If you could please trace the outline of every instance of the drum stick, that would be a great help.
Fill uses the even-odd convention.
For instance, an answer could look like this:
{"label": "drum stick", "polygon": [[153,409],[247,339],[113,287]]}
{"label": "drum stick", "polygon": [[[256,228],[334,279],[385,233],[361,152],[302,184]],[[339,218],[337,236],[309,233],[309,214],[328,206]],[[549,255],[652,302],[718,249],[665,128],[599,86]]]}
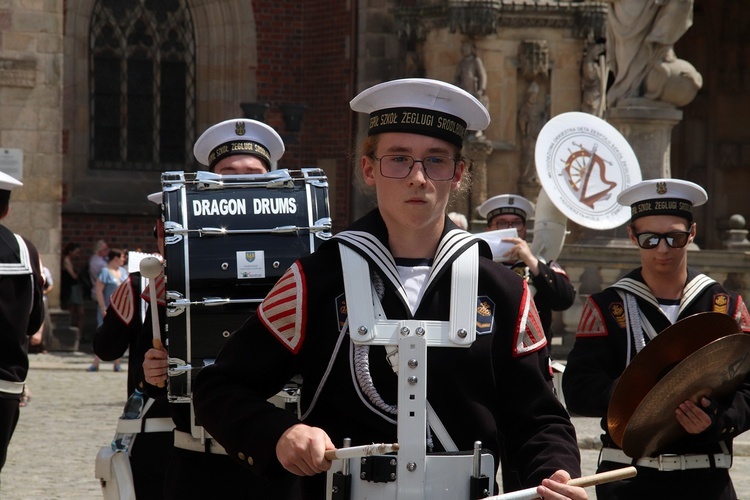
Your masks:
{"label": "drum stick", "polygon": [[399,445],[395,443],[393,444],[375,444],[351,447],[325,451],[325,458],[328,460],[340,459],[357,458],[376,455],[380,455],[399,450]]}
{"label": "drum stick", "polygon": [[[630,466],[623,468],[569,480],[568,484],[574,486],[587,487],[633,477],[638,473],[635,467]],[[487,497],[486,500],[532,500],[540,498],[535,487],[527,489],[495,496]]]}
{"label": "drum stick", "polygon": [[[156,279],[162,271],[162,263],[157,257],[149,256],[142,259],[139,266],[142,276],[146,277],[149,281],[148,285],[149,289],[149,299],[151,307],[152,333],[153,337],[152,343],[153,347],[159,350],[164,350],[163,344],[161,340],[158,312],[158,306],[156,294]],[[164,387],[164,382],[159,382],[156,387]]]}

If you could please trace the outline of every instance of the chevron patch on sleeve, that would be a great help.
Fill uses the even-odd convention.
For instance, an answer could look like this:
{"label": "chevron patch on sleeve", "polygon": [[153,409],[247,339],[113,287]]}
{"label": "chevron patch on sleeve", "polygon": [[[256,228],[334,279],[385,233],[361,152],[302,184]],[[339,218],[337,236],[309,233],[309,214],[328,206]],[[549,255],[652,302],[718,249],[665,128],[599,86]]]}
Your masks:
{"label": "chevron patch on sleeve", "polygon": [[296,261],[279,280],[260,305],[257,311],[259,318],[269,331],[273,333],[283,345],[293,353],[297,353],[301,347],[304,339],[306,324],[306,290],[304,274]]}
{"label": "chevron patch on sleeve", "polygon": [[514,349],[514,357],[516,357],[536,351],[547,345],[547,342],[536,307],[533,301],[533,297],[527,285],[524,281],[524,289],[515,336]]}
{"label": "chevron patch on sleeve", "polygon": [[737,305],[736,309],[735,318],[743,332],[750,333],[750,314],[741,296],[738,296],[737,301]]}
{"label": "chevron patch on sleeve", "polygon": [[110,298],[110,306],[120,319],[125,325],[130,325],[133,319],[135,310],[135,299],[131,279],[129,276],[124,282],[120,284],[112,294]]}
{"label": "chevron patch on sleeve", "polygon": [[[601,312],[596,304],[589,298],[585,304],[577,330],[576,337],[587,337],[606,336],[608,333],[603,320]],[[624,329],[624,310],[619,303],[613,304],[612,311],[619,323],[619,316],[622,315]]]}
{"label": "chevron patch on sleeve", "polygon": [[[163,271],[155,278],[156,286],[156,290],[157,304],[160,306],[166,306],[166,280]],[[149,282],[141,294],[141,298],[150,304],[150,289],[153,280],[149,280]]]}

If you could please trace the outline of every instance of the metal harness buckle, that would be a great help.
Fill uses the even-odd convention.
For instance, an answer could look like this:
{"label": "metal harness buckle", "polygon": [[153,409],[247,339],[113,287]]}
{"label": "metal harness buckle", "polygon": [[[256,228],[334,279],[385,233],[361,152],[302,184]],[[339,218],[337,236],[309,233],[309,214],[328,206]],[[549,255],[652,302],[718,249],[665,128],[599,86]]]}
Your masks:
{"label": "metal harness buckle", "polygon": [[[657,456],[658,470],[661,471],[682,470],[686,470],[686,458],[684,455],[668,454],[663,454]],[[672,461],[671,466],[664,463],[665,459],[674,459],[679,458],[679,468],[675,467],[676,461]]]}

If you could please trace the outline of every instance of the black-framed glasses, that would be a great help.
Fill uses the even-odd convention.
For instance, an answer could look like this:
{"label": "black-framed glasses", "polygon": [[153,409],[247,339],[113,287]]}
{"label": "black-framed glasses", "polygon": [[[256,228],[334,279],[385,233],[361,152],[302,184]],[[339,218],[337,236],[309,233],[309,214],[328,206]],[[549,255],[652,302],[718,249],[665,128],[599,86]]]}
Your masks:
{"label": "black-framed glasses", "polygon": [[415,163],[421,163],[426,176],[432,180],[437,181],[442,181],[453,180],[458,160],[447,156],[428,156],[418,160],[408,155],[384,155],[381,157],[372,157],[380,162],[380,172],[383,177],[399,179],[406,178],[411,172]]}
{"label": "black-framed glasses", "polygon": [[644,249],[652,249],[657,247],[662,239],[664,239],[667,245],[672,248],[683,248],[688,242],[691,231],[673,231],[665,233],[646,232],[640,233],[634,233],[639,246]]}
{"label": "black-framed glasses", "polygon": [[488,228],[496,230],[503,229],[508,229],[513,228],[518,230],[522,228],[525,224],[525,222],[521,220],[517,220],[513,221],[501,221],[493,222]]}

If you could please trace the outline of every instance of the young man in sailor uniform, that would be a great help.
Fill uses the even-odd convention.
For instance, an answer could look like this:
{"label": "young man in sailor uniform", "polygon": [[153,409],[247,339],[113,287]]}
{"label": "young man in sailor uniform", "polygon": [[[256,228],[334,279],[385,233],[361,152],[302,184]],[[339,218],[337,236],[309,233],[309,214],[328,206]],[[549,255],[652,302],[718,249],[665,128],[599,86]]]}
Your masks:
{"label": "young man in sailor uniform", "polygon": [[[43,282],[39,255],[33,244],[0,224],[0,471],[4,465],[8,446],[19,418],[19,406],[29,366],[28,355],[28,338],[41,328],[44,318],[43,293]],[[6,173],[0,172],[0,221],[8,214],[11,190],[23,184]]]}
{"label": "young man in sailor uniform", "polygon": [[703,397],[699,406],[688,400],[674,409],[676,419],[690,436],[670,447],[671,455],[660,455],[670,460],[685,458],[690,470],[682,470],[671,462],[660,465],[659,458],[632,459],[616,446],[607,429],[607,411],[616,382],[639,351],[660,332],[679,320],[701,312],[713,311],[731,315],[744,332],[750,332],[750,315],[741,297],[725,289],[719,283],[689,267],[687,261],[687,247],[697,235],[692,209],[707,202],[706,191],[694,183],[677,179],[651,179],[627,188],[618,195],[618,203],[631,207],[631,220],[628,230],[630,240],[638,246],[642,265],[608,288],[589,297],[583,311],[573,349],[569,355],[563,379],[563,388],[567,406],[573,414],[602,418],[603,442],[599,471],[606,471],[634,463],[639,472],[634,478],[597,486],[597,498],[688,498],[735,499],[736,495],[728,472],[731,462],[732,438],[750,427],[750,382],[743,383],[733,397],[718,402],[718,410],[708,409],[712,402]]}
{"label": "young man in sailor uniform", "polygon": [[[194,396],[196,416],[233,458],[266,477],[279,477],[288,471],[303,477],[303,499],[325,498],[325,473],[332,465],[323,452],[340,447],[347,437],[353,446],[397,442],[399,378],[391,364],[393,352],[382,345],[357,345],[350,338],[367,332],[348,322],[361,302],[348,299],[351,287],[345,292],[342,258],[363,263],[355,269],[366,275],[367,293],[375,293],[384,318],[399,320],[450,320],[451,290],[461,285],[453,276],[455,263],[476,256],[467,275],[479,279],[472,291],[477,298],[466,303],[473,328],[476,314],[476,340],[467,348],[427,348],[427,400],[433,409],[424,441],[429,452],[449,450],[449,440],[460,450],[470,450],[478,439],[498,460],[498,432],[516,433],[524,439],[518,462],[524,486],[536,488],[546,498],[586,498],[585,490],[564,483],[580,473],[579,452],[572,423],[552,392],[539,365],[546,354],[546,341],[527,286],[515,273],[492,261],[488,245],[452,224],[445,211],[450,194],[460,186],[468,161],[460,156],[465,130],[484,130],[489,123],[489,113],[473,96],[450,84],[429,79],[407,79],[383,83],[364,91],[349,103],[354,111],[369,113],[369,133],[364,142],[360,166],[365,185],[375,189],[378,207],[308,256],[293,264],[264,300],[257,313],[229,338],[214,364],[198,373]],[[301,417],[265,402],[296,373],[302,373]],[[440,421],[447,432],[434,431]]]}
{"label": "young man in sailor uniform", "polygon": [[514,238],[505,238],[501,240],[514,245],[504,256],[507,260],[505,264],[526,280],[534,292],[534,299],[549,346],[554,333],[551,331],[552,311],[562,311],[572,307],[576,292],[563,268],[555,261],[546,262],[534,255],[526,240],[527,230],[527,219],[534,216],[534,205],[524,197],[512,194],[502,194],[488,199],[477,208],[478,213],[487,220],[487,231],[515,228],[519,235]]}
{"label": "young man in sailor uniform", "polygon": [[[477,208],[477,212],[487,220],[487,231],[493,231],[513,228],[517,230],[517,237],[503,238],[503,242],[512,244],[512,248],[503,255],[505,265],[514,271],[526,281],[534,297],[534,301],[547,341],[547,350],[549,358],[543,368],[547,371],[549,383],[552,383],[553,375],[551,364],[551,342],[553,335],[551,328],[552,318],[552,311],[562,311],[571,307],[575,299],[575,290],[563,268],[555,261],[545,262],[533,254],[526,240],[527,232],[527,219],[533,217],[535,208],[533,203],[524,197],[513,194],[503,194],[489,198]],[[503,461],[503,484],[505,488],[519,489],[521,485],[513,466],[513,436],[505,436],[508,455]]]}
{"label": "young man in sailor uniform", "polygon": [[[293,477],[283,481],[271,482],[240,466],[228,457],[222,446],[211,439],[197,439],[191,436],[191,421],[194,417],[190,403],[169,403],[175,426],[174,441],[164,483],[164,498],[171,499],[198,498],[229,498],[234,497],[288,499],[294,498],[295,482]],[[276,131],[266,124],[251,119],[230,119],[209,127],[197,140],[194,147],[194,155],[197,161],[211,171],[221,175],[240,174],[245,175],[268,173],[283,155],[285,148],[282,140]],[[165,399],[167,395],[165,384],[168,366],[166,350],[152,348],[152,330],[150,326],[144,329],[139,348],[144,354],[143,366],[146,390],[150,397]],[[161,245],[163,246],[163,224],[160,219],[157,223]],[[162,294],[159,298],[160,306],[165,305],[164,288],[159,288]],[[167,334],[161,327],[162,344],[167,345]],[[160,324],[165,325],[164,315],[160,312]],[[149,198],[161,204],[161,196]],[[228,329],[237,325],[227,325]]]}
{"label": "young man in sailor uniform", "polygon": [[[94,335],[93,344],[94,353],[103,360],[109,361],[121,358],[125,353],[129,352],[127,391],[129,397],[136,389],[145,393],[142,365],[144,353],[138,348],[142,337],[152,338],[151,306],[148,289],[141,290],[141,272],[133,272],[113,293],[103,322]],[[173,441],[174,422],[171,417],[171,409],[166,397],[150,398],[144,394],[144,401],[152,400],[139,420],[140,429],[135,431],[136,437],[128,447],[135,494],[138,500],[159,500],[164,498],[164,483],[166,467]],[[158,313],[160,324],[164,324],[165,311],[163,274],[157,280]],[[158,241],[159,253],[163,255],[163,225],[160,212],[155,230]],[[150,201],[161,204],[161,192],[157,198],[149,196]]]}

